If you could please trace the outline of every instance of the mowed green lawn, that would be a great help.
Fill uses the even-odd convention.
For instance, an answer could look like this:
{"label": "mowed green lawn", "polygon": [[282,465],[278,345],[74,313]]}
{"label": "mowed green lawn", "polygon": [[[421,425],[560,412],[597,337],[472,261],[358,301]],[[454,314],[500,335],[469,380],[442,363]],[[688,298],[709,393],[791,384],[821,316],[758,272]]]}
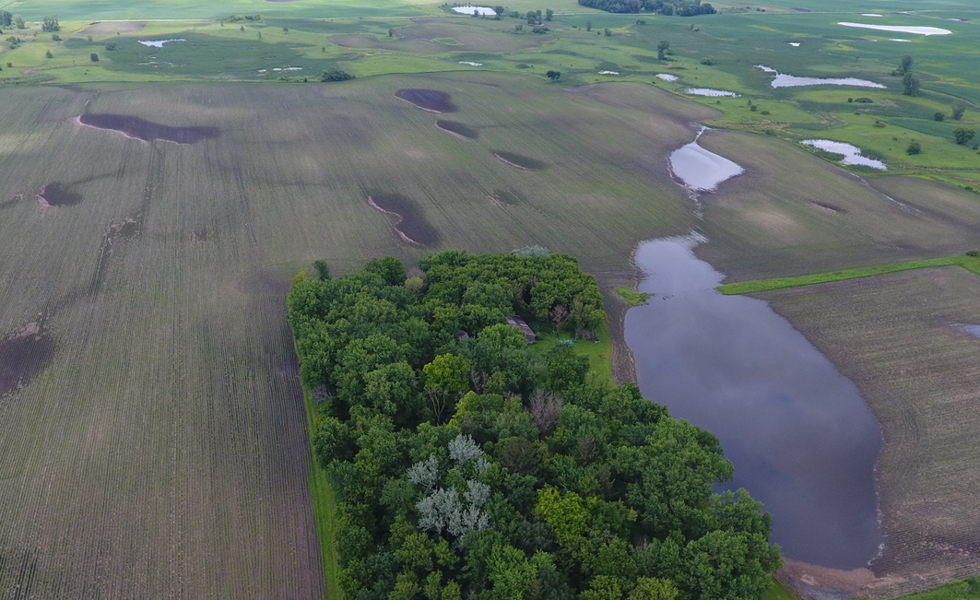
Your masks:
{"label": "mowed green lawn", "polygon": [[[444,246],[499,252],[534,243],[578,256],[586,269],[625,277],[632,248],[642,238],[686,232],[693,225],[689,201],[666,175],[665,155],[694,136],[688,124],[712,113],[651,88],[629,84],[573,92],[537,80],[500,76],[375,77],[346,84],[246,88],[239,85],[104,86],[68,89],[6,88],[0,116],[0,238],[0,338],[35,324],[56,345],[52,359],[28,385],[0,401],[0,589],[18,588],[37,597],[264,597],[319,598],[326,589],[310,494],[307,420],[285,313],[284,296],[292,275],[323,257],[337,274],[358,266],[369,257],[394,253],[411,263],[422,254]],[[82,111],[133,115],[165,125],[218,127],[219,136],[190,145],[138,140],[73,122]],[[437,230],[440,240],[427,249],[406,244],[392,228],[393,219],[368,206],[366,194],[400,194]],[[460,111],[441,117],[393,96],[406,86],[446,90]],[[42,186],[56,183],[80,200],[75,205],[43,207],[36,197]],[[544,163],[543,171],[520,170],[497,159],[491,151],[514,152]],[[466,140],[435,127],[437,118],[449,118],[479,130],[478,140]],[[491,198],[495,193],[517,203],[506,204]]]}

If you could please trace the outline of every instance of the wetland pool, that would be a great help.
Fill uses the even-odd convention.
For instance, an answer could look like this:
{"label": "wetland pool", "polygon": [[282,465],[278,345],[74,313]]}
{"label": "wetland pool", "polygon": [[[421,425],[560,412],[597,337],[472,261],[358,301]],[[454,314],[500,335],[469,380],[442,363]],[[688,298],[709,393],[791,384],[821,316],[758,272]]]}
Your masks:
{"label": "wetland pool", "polygon": [[845,570],[864,566],[878,554],[881,542],[873,470],[882,442],[879,426],[856,389],[812,344],[764,301],[744,296],[724,296],[715,289],[725,277],[692,253],[695,246],[704,240],[689,236],[653,240],[639,244],[634,261],[644,274],[639,291],[654,294],[647,305],[631,308],[625,318],[625,338],[634,357],[638,384],[646,398],[667,406],[671,415],[707,429],[718,436],[727,458],[735,465],[735,479],[717,486],[717,490],[744,488],[772,514],[772,541],[780,545],[788,558]]}
{"label": "wetland pool", "polygon": [[744,168],[731,160],[711,152],[700,146],[697,142],[704,130],[702,129],[694,141],[672,152],[668,160],[672,174],[681,180],[684,187],[695,192],[708,192],[713,191],[723,182],[744,172]]}

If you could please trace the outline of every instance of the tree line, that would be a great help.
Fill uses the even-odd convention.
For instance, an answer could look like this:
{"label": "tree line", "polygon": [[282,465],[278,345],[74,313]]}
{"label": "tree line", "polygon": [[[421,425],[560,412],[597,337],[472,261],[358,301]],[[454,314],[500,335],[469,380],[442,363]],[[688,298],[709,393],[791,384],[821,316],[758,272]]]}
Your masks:
{"label": "tree line", "polygon": [[349,599],[432,600],[729,600],[757,598],[770,586],[769,573],[781,565],[778,548],[769,544],[770,518],[744,490],[714,495],[711,486],[733,475],[713,434],[669,416],[665,408],[643,398],[635,385],[618,386],[589,374],[589,360],[564,343],[546,353],[532,352],[521,331],[505,322],[510,314],[522,315],[535,327],[571,328],[582,339],[605,320],[599,286],[572,258],[561,254],[475,255],[451,249],[420,260],[418,275],[409,278],[402,263],[391,257],[369,261],[363,270],[333,280],[325,263],[316,262],[316,276],[297,275],[287,300],[304,386],[317,405],[312,440],[316,460],[327,469],[337,497],[336,546],[342,571],[339,584]]}
{"label": "tree line", "polygon": [[716,14],[716,9],[708,2],[703,3],[699,0],[578,0],[579,5],[616,13],[638,13],[643,11],[668,16],[681,16],[685,17],[709,14]]}

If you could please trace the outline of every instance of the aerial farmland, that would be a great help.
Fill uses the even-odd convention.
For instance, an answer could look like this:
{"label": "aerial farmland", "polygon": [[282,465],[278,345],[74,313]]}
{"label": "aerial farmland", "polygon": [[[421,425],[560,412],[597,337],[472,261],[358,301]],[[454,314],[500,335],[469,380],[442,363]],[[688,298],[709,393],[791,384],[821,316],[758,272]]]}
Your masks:
{"label": "aerial farmland", "polygon": [[[786,503],[811,512],[774,514],[771,541],[783,547],[783,563],[765,597],[895,598],[936,588],[957,598],[980,595],[980,408],[978,387],[980,240],[980,68],[972,56],[980,37],[980,9],[967,0],[825,1],[712,2],[714,12],[684,16],[653,6],[559,0],[549,6],[524,0],[492,10],[415,1],[227,0],[216,2],[0,2],[0,598],[340,598],[350,572],[337,508],[344,496],[314,448],[324,402],[302,371],[285,298],[324,261],[334,279],[358,273],[373,259],[396,257],[405,267],[404,285],[429,285],[428,257],[437,252],[566,254],[596,280],[608,318],[586,336],[561,334],[563,321],[530,320],[540,339],[528,352],[543,358],[563,345],[589,358],[590,385],[637,384],[646,398],[715,435],[734,466],[736,488],[752,478],[752,451],[772,458],[798,446],[802,466],[767,477],[773,492],[747,491],[769,511]],[[862,458],[839,457],[865,496],[863,534],[844,552],[849,527],[791,484],[819,470],[804,449],[829,445],[850,418],[831,415],[794,441],[783,433],[744,453],[738,432],[716,431],[672,394],[684,386],[737,407],[748,425],[776,417],[751,411],[772,381],[798,378],[809,368],[756,359],[762,384],[729,385],[720,357],[752,354],[726,324],[744,318],[736,301],[758,303],[852,393],[863,423]],[[687,582],[663,600],[724,598]],[[859,493],[832,478],[823,491],[847,499]],[[692,346],[711,321],[723,324],[702,348]],[[477,597],[505,597],[503,583],[487,584]],[[690,356],[691,385],[681,384],[682,356]],[[841,537],[817,543],[816,530],[841,530]],[[800,403],[792,417],[804,422],[814,411]],[[660,318],[682,328],[641,329]],[[540,597],[530,583],[513,597]],[[696,312],[663,313],[676,302]],[[696,299],[711,296],[723,314]]]}

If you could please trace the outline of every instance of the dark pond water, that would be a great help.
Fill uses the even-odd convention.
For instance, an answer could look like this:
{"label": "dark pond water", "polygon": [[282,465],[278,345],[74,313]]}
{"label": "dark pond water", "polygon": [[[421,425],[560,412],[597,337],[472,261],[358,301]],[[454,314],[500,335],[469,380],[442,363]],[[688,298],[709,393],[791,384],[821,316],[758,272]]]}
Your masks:
{"label": "dark pond water", "polygon": [[477,139],[479,135],[479,131],[476,129],[459,122],[443,120],[439,120],[435,122],[439,128],[459,135],[471,139]]}
{"label": "dark pond water", "polygon": [[667,238],[640,244],[635,261],[645,274],[639,290],[655,294],[647,305],[629,309],[626,318],[626,340],[635,357],[638,383],[645,396],[667,406],[671,413],[717,434],[726,455],[735,466],[735,480],[722,485],[724,489],[746,488],[773,516],[773,539],[790,558],[836,568],[854,568],[866,565],[877,554],[882,540],[877,519],[877,500],[873,487],[873,469],[881,444],[880,429],[853,384],[838,373],[826,358],[763,301],[743,296],[724,296],[715,290],[724,276],[693,255],[693,238]]}

